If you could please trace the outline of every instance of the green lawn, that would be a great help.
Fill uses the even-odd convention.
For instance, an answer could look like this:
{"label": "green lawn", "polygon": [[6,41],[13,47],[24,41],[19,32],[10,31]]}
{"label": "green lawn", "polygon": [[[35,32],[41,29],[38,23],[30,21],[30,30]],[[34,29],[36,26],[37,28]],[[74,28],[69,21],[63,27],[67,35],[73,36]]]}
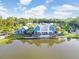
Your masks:
{"label": "green lawn", "polygon": [[[25,37],[29,37],[27,35],[23,35],[17,34],[13,34],[7,37],[9,39],[14,39],[12,40],[17,39],[21,39]],[[63,37],[72,38],[79,38],[79,34],[74,34],[68,33],[70,34],[66,34],[62,35]]]}
{"label": "green lawn", "polygon": [[79,38],[79,34],[73,34],[69,33],[71,34],[65,34],[64,37],[73,38]]}

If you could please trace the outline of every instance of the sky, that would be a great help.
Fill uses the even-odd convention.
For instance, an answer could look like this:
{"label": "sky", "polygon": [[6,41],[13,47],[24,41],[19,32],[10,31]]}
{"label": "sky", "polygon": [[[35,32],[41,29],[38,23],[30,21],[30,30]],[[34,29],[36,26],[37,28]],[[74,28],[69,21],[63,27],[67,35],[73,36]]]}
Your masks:
{"label": "sky", "polygon": [[79,17],[79,0],[0,0],[0,16],[5,17],[14,16],[12,17],[16,17],[31,18],[68,18],[73,17],[71,18]]}

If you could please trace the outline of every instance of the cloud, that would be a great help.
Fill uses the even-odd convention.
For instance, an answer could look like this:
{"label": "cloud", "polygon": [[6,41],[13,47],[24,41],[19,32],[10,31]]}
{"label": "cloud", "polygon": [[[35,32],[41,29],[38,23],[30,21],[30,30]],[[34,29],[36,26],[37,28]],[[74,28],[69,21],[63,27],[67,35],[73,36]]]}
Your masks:
{"label": "cloud", "polygon": [[25,14],[27,14],[27,16],[32,17],[37,17],[42,16],[45,12],[46,8],[47,9],[44,5],[40,5],[38,6],[37,6],[33,8],[29,9],[31,10],[27,10],[26,9]]}
{"label": "cloud", "polygon": [[31,3],[33,1],[31,0],[20,0],[20,4],[23,5],[27,5]]}
{"label": "cloud", "polygon": [[7,9],[2,6],[0,6],[0,16],[3,16],[4,17],[8,15],[7,13]]}
{"label": "cloud", "polygon": [[73,17],[77,11],[78,13],[79,11],[79,7],[78,6],[70,5],[64,5],[57,7],[53,13],[52,17],[53,16],[55,18],[66,18]]}
{"label": "cloud", "polygon": [[27,8],[24,6],[19,6],[15,8],[12,8],[16,11],[22,11],[22,12],[26,10]]}
{"label": "cloud", "polygon": [[8,10],[3,6],[2,2],[0,2],[1,6],[0,4],[0,16],[7,17],[8,16],[7,12]]}
{"label": "cloud", "polygon": [[46,0],[46,3],[50,3],[54,1],[55,0]]}
{"label": "cloud", "polygon": [[19,0],[19,3],[17,3],[17,7],[13,8],[13,9],[17,11],[17,10],[22,11],[26,10],[26,5],[28,5],[33,1],[31,0]]}

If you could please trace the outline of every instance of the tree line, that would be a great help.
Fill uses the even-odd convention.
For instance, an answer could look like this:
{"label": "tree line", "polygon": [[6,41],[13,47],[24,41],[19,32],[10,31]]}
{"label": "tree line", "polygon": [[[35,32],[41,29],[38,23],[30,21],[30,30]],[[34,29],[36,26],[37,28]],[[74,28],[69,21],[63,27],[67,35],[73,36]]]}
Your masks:
{"label": "tree line", "polygon": [[55,23],[57,27],[58,26],[59,26],[63,29],[67,31],[72,28],[75,29],[73,30],[79,29],[79,17],[74,18],[62,19],[53,19],[39,18],[22,18],[12,17],[8,17],[5,19],[1,17],[3,16],[0,16],[0,32],[7,34],[9,34],[13,32],[19,28],[19,27],[24,26],[28,23]]}

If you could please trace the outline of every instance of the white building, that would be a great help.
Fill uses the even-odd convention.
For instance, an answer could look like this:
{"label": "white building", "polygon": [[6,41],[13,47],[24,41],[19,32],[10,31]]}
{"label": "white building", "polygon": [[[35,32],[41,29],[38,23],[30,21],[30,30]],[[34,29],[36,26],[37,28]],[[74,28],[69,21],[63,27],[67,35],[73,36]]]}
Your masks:
{"label": "white building", "polygon": [[53,36],[57,33],[54,32],[56,32],[56,28],[52,25],[48,23],[45,23],[37,25],[34,29],[34,35],[37,36],[42,36],[40,37],[44,36],[42,37],[46,36],[44,37]]}
{"label": "white building", "polygon": [[29,28],[26,26],[24,26],[22,27],[15,32],[14,34],[25,34],[26,32],[25,31]]}

